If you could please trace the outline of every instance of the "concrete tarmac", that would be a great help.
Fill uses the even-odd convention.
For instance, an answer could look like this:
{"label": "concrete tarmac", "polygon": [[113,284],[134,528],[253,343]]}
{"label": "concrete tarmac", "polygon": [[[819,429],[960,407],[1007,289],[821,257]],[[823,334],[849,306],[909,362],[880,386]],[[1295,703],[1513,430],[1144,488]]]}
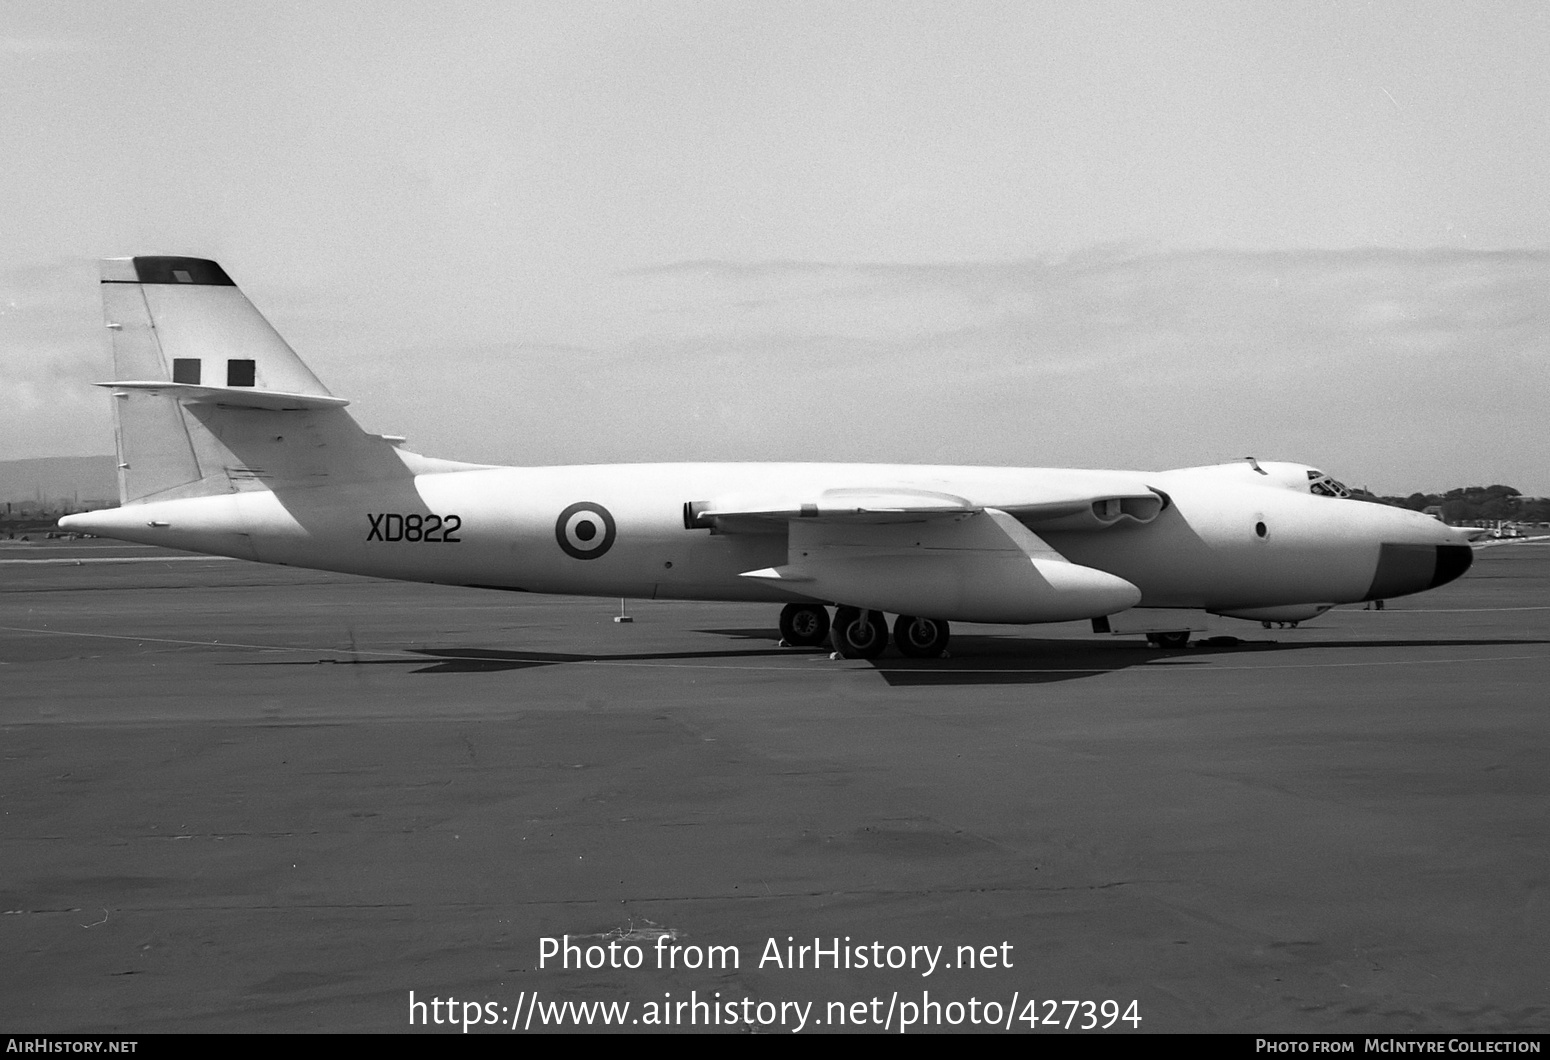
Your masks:
{"label": "concrete tarmac", "polygon": [[[831,661],[823,652],[777,648],[771,606],[631,602],[632,624],[614,624],[618,603],[400,584],[101,545],[52,544],[0,550],[0,1029],[12,1032],[276,1031],[458,1029],[465,1018],[568,1031],[586,1017],[550,1003],[617,1001],[627,1030],[658,1020],[778,1032],[880,1025],[1030,1030],[1029,1017],[1133,1031],[1409,1032],[1550,1030],[1550,770],[1550,545],[1485,548],[1465,579],[1377,611],[1342,609],[1296,631],[1221,620],[1242,641],[1164,651],[1073,625],[956,628],[950,660]],[[603,967],[562,968],[540,940],[563,937]]]}

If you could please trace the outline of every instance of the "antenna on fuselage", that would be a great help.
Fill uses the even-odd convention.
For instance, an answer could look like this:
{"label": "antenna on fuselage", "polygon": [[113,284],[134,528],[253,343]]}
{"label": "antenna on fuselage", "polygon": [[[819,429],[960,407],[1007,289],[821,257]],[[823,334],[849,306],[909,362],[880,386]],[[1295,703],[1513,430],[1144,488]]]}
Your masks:
{"label": "antenna on fuselage", "polygon": [[1264,471],[1259,465],[1255,457],[1251,456],[1245,456],[1243,459],[1251,466],[1254,471],[1262,475],[1268,475],[1268,472]]}

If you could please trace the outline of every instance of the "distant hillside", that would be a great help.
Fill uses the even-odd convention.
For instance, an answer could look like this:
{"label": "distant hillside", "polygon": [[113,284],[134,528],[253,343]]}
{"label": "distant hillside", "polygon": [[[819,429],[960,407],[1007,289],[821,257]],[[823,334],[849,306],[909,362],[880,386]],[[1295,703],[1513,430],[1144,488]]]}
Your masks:
{"label": "distant hillside", "polygon": [[116,460],[113,456],[93,456],[89,457],[66,457],[0,461],[0,503],[79,498],[83,500],[116,499],[118,495]]}

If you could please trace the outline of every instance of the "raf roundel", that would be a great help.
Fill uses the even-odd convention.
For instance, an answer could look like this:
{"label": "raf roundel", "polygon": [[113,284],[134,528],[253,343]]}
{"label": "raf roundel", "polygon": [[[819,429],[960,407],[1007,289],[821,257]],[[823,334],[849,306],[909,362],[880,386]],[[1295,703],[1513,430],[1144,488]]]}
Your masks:
{"label": "raf roundel", "polygon": [[598,558],[607,552],[615,540],[616,526],[612,515],[602,505],[591,502],[578,502],[567,507],[560,514],[556,524],[556,539],[561,549],[573,558],[586,560]]}

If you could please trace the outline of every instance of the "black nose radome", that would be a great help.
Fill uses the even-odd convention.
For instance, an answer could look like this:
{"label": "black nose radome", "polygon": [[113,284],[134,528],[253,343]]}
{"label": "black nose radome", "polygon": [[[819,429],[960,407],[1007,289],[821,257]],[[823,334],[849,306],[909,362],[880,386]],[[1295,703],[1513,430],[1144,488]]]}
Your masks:
{"label": "black nose radome", "polygon": [[1472,565],[1474,550],[1468,545],[1443,545],[1435,547],[1437,551],[1436,568],[1430,586],[1434,588],[1454,580],[1463,575]]}
{"label": "black nose radome", "polygon": [[1374,578],[1364,599],[1386,599],[1423,591],[1442,585],[1459,577],[1471,566],[1474,551],[1467,545],[1386,544],[1382,544]]}

